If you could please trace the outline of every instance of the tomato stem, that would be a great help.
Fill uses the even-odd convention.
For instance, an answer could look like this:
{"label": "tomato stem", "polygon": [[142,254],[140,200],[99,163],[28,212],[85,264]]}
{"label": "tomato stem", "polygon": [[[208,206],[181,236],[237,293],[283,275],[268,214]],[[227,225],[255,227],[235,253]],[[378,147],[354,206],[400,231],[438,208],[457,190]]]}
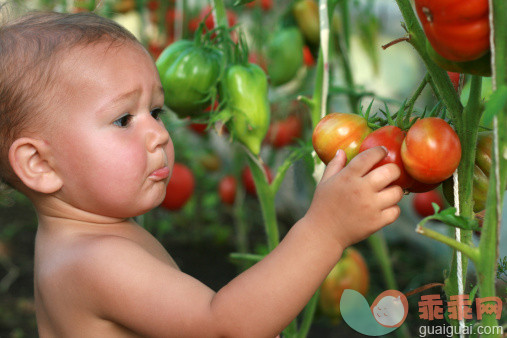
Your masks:
{"label": "tomato stem", "polygon": [[251,152],[247,150],[249,166],[253,177],[258,197],[261,207],[267,239],[268,250],[271,251],[278,245],[280,240],[279,236],[274,199],[274,194],[267,180],[266,174],[260,159],[255,157]]}
{"label": "tomato stem", "polygon": [[471,259],[476,263],[478,262],[480,257],[480,253],[478,249],[472,247],[467,244],[458,241],[441,233],[418,224],[416,228],[416,232],[429,238],[431,238],[437,241],[447,245],[456,250],[458,250]]}
{"label": "tomato stem", "polygon": [[407,104],[408,108],[407,114],[409,115],[412,113],[414,105],[416,101],[420,96],[422,92],[428,83],[430,78],[431,78],[429,74],[427,72],[426,74],[422,80],[418,87],[410,99]]}
{"label": "tomato stem", "polygon": [[[507,176],[507,137],[506,133],[507,115],[507,104],[498,109],[493,119],[493,135],[492,164],[489,181],[484,221],[479,246],[481,253],[481,260],[477,267],[479,287],[481,297],[494,297],[496,293],[495,287],[498,255],[499,235],[503,201]],[[492,39],[492,58],[493,90],[497,89],[507,85],[507,28],[505,24],[507,20],[507,3],[502,0],[494,0],[490,2],[491,15],[490,20]],[[493,327],[497,326],[498,322],[494,314],[484,314],[481,325]]]}
{"label": "tomato stem", "polygon": [[385,50],[390,47],[401,42],[406,41],[410,41],[411,37],[409,33],[408,36],[401,37],[394,40],[388,43],[381,46],[383,50]]}
{"label": "tomato stem", "polygon": [[455,90],[446,72],[433,62],[426,51],[426,38],[412,7],[410,0],[396,0],[401,13],[405,21],[405,26],[411,38],[408,42],[412,45],[419,55],[426,66],[430,75],[433,79],[436,90],[443,100],[453,120],[459,119],[463,110],[463,107]]}

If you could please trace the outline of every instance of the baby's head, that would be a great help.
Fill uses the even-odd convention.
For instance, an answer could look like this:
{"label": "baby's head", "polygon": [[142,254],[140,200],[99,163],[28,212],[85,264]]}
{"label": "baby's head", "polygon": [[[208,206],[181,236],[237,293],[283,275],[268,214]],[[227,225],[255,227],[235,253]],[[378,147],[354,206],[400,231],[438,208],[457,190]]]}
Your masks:
{"label": "baby's head", "polygon": [[46,196],[53,196],[75,208],[114,217],[129,217],[146,211],[162,201],[173,160],[172,142],[157,114],[163,106],[163,93],[156,68],[150,56],[132,34],[112,21],[92,14],[33,13],[4,25],[0,29],[0,179],[27,194],[32,200]]}

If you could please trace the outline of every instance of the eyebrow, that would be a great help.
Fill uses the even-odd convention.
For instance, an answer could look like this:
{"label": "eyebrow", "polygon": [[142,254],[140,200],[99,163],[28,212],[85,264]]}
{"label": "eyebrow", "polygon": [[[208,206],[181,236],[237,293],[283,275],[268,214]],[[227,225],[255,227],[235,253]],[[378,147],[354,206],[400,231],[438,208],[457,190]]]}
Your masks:
{"label": "eyebrow", "polygon": [[[132,90],[122,94],[114,98],[110,101],[109,101],[103,106],[98,110],[98,112],[103,111],[107,107],[113,105],[117,103],[125,100],[136,94],[137,94],[142,90],[138,88]],[[155,92],[159,95],[165,96],[164,95],[164,91],[163,87],[160,85],[155,87]]]}

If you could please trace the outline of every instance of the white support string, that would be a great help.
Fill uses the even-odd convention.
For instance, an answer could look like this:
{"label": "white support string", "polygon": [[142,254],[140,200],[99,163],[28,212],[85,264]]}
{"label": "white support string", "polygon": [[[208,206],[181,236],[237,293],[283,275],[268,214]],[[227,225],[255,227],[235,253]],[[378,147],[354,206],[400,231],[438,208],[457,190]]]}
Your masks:
{"label": "white support string", "polygon": [[320,118],[322,118],[326,115],[327,111],[327,101],[329,81],[329,41],[330,31],[329,24],[328,11],[327,0],[320,0],[319,3],[320,32],[321,47],[323,58],[323,68],[322,89],[321,112]]}
{"label": "white support string", "polygon": [[[464,295],[463,274],[462,259],[462,255],[461,251],[457,250],[456,252],[457,268],[458,292],[459,295]],[[456,215],[460,214],[459,194],[458,183],[458,173],[457,168],[453,175],[453,185],[454,201],[454,205],[456,209]],[[460,338],[464,338],[465,323],[464,318],[459,320],[460,334]],[[461,232],[460,228],[456,227],[455,232],[456,240],[461,243]],[[458,297],[458,308],[462,310],[464,305],[462,299]]]}

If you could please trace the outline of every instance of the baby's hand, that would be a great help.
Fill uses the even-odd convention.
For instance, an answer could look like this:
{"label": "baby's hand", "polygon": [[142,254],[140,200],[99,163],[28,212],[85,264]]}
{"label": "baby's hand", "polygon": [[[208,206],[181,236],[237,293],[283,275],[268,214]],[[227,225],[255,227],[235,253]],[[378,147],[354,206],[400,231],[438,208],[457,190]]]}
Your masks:
{"label": "baby's hand", "polygon": [[399,186],[389,185],[400,176],[400,170],[396,164],[385,164],[371,171],[373,166],[386,156],[386,151],[381,147],[375,147],[361,153],[351,160],[349,164],[345,166],[346,156],[342,149],[338,151],[336,156],[328,165],[319,184],[316,189],[312,203],[305,217],[309,220],[311,224],[328,233],[336,239],[343,249],[355,243],[364,239],[381,228],[395,221],[400,214],[400,210],[397,204],[403,196],[403,191]]}

